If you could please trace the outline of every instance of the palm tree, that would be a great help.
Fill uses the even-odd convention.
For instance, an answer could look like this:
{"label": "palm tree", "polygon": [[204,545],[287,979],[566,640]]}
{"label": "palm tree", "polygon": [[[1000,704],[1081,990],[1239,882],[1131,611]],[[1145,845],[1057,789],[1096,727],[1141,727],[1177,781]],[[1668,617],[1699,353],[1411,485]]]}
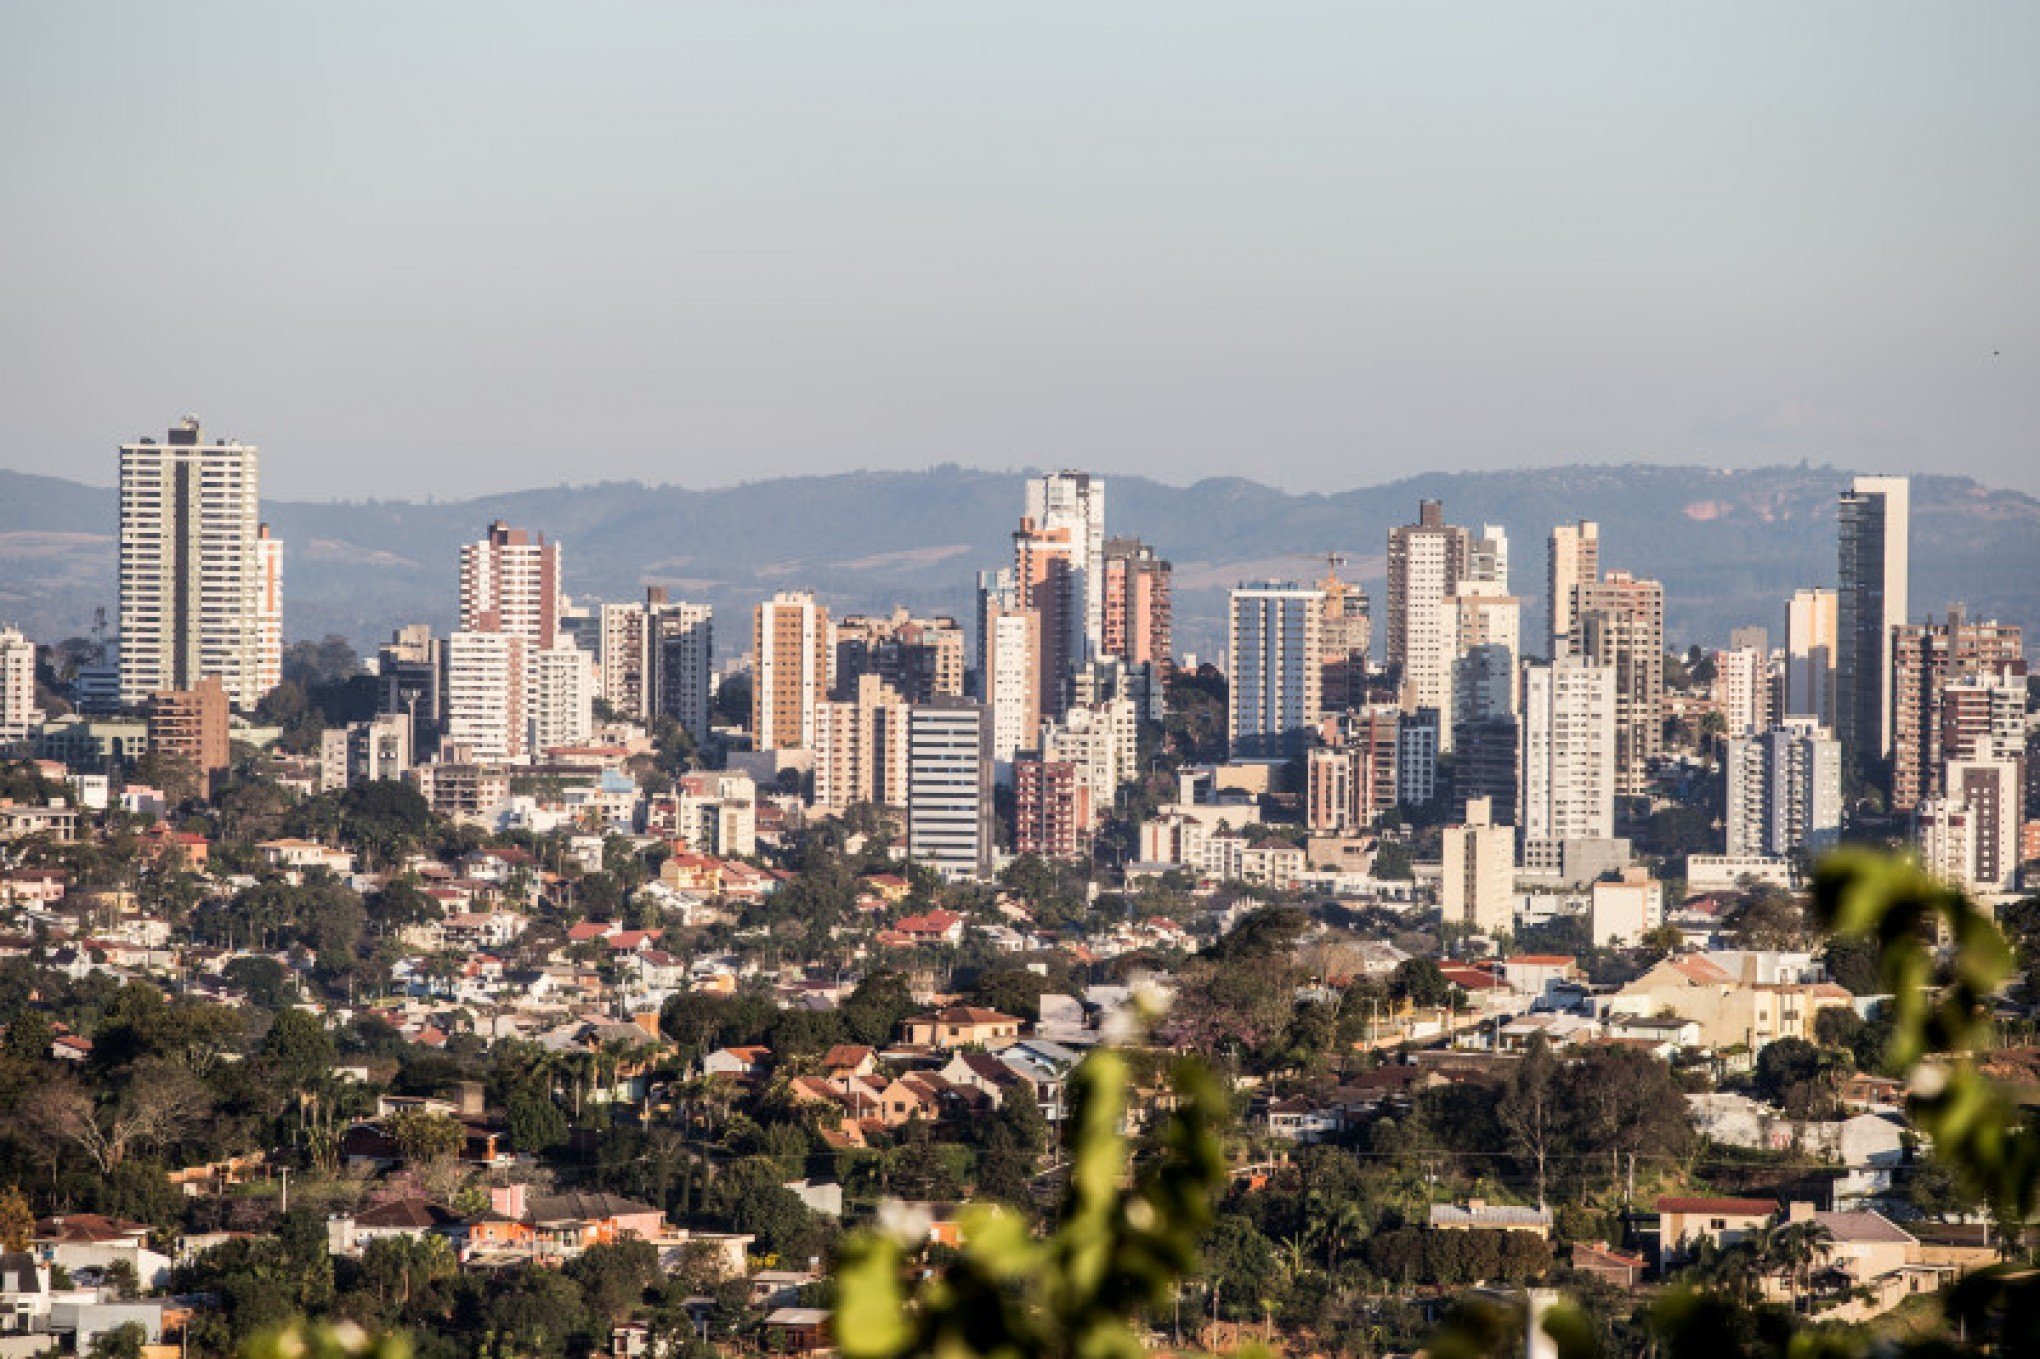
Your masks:
{"label": "palm tree", "polygon": [[1766,1273],[1782,1273],[1789,1282],[1794,1310],[1799,1310],[1800,1301],[1814,1266],[1823,1260],[1833,1239],[1831,1229],[1816,1221],[1807,1219],[1790,1222],[1764,1234],[1761,1256],[1767,1268]]}

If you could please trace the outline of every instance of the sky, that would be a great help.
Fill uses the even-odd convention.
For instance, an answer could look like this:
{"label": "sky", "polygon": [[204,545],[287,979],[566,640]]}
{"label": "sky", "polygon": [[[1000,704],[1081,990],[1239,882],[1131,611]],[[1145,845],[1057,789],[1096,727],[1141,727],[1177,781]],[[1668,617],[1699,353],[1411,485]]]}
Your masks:
{"label": "sky", "polygon": [[1069,465],[1183,481],[1238,474],[1303,491],[1363,486],[1423,471],[1642,460],[1740,466],[1811,460],[1872,470],[1957,472],[2040,493],[2040,5],[2009,3],[1404,4],[470,3],[0,3],[0,466],[109,483],[118,445],[186,415],[264,448],[264,494],[287,498],[418,498],[624,478],[696,486],[868,467]]}

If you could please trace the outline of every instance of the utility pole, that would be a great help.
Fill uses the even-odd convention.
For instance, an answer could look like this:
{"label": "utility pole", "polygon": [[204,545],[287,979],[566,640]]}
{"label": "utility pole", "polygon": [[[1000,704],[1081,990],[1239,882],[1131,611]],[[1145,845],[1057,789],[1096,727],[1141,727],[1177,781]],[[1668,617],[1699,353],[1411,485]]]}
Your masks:
{"label": "utility pole", "polygon": [[1635,1154],[1632,1150],[1628,1153],[1627,1170],[1627,1179],[1624,1202],[1626,1211],[1633,1208],[1634,1194],[1634,1170]]}
{"label": "utility pole", "polygon": [[280,1213],[288,1214],[288,1181],[289,1171],[288,1167],[281,1167],[281,1180]]}

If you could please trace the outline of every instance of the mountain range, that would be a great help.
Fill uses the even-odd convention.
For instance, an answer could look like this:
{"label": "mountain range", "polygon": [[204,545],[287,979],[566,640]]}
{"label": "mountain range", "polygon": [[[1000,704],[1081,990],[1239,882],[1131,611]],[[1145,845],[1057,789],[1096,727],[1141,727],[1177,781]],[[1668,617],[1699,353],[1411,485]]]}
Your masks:
{"label": "mountain range", "polygon": [[[578,601],[635,599],[647,583],[717,607],[724,655],[748,649],[749,606],[777,589],[813,588],[837,613],[907,607],[968,617],[975,571],[1007,563],[1025,475],[945,465],[918,472],[871,472],[764,480],[709,491],[624,482],[520,491],[455,502],[266,502],[264,513],[286,543],[286,627],[292,639],[340,633],[365,651],[402,622],[452,623],[457,548],[497,519],[543,531],[563,544],[566,587]],[[1342,574],[1367,585],[1379,617],[1387,529],[1414,520],[1420,498],[1443,499],[1448,523],[1504,525],[1510,537],[1514,591],[1523,598],[1526,652],[1543,636],[1546,537],[1552,524],[1585,518],[1600,522],[1603,565],[1664,581],[1670,642],[1724,645],[1731,626],[1758,622],[1780,640],[1784,601],[1795,588],[1835,583],[1835,499],[1851,472],[1807,465],[1738,470],[1628,463],[1418,476],[1337,493],[1290,493],[1238,477],[1178,486],[1132,475],[1108,477],[1108,532],[1143,538],[1174,563],[1178,648],[1210,655],[1222,644],[1224,590],[1242,579],[1321,577],[1329,553],[1345,558]],[[99,607],[114,613],[115,496],[111,488],[0,470],[0,618],[45,641],[88,631]],[[1914,477],[1911,600],[1915,617],[1960,600],[1977,615],[2040,626],[2040,499],[1947,475]]]}

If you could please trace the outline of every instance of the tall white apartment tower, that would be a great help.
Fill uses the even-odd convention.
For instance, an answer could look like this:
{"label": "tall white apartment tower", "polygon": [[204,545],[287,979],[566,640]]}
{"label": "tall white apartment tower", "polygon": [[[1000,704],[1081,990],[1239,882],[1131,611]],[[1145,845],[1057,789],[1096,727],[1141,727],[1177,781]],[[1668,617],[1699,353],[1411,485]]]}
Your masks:
{"label": "tall white apartment tower", "polygon": [[33,725],[41,721],[44,714],[35,707],[34,644],[20,632],[11,628],[0,628],[0,747],[27,739]]}
{"label": "tall white apartment tower", "polygon": [[1067,622],[1069,637],[1067,653],[1072,663],[1080,665],[1104,653],[1104,616],[1105,480],[1084,472],[1058,471],[1027,481],[1025,517],[1039,531],[1050,533],[1068,529],[1072,603]]}
{"label": "tall white apartment tower", "polygon": [[1566,840],[1613,838],[1616,783],[1616,672],[1583,657],[1567,656],[1524,667],[1522,744],[1519,811],[1526,867],[1555,868]]}
{"label": "tall white apartment tower", "polygon": [[1322,620],[1323,592],[1289,582],[1239,586],[1231,592],[1228,617],[1228,736],[1233,757],[1302,759],[1321,714],[1322,698],[1319,630]]}
{"label": "tall white apartment tower", "polygon": [[1800,852],[1817,853],[1833,846],[1840,833],[1842,803],[1839,747],[1827,730],[1805,717],[1789,717],[1768,732],[1731,737],[1725,763],[1726,797],[1726,852],[1732,857],[1785,857]]}
{"label": "tall white apartment tower", "polygon": [[[253,445],[205,439],[199,419],[191,416],[169,430],[164,444],[146,439],[119,448],[119,694],[122,705],[139,705],[154,693],[191,688],[202,676],[217,676],[234,705],[251,709],[266,692],[265,677],[280,670],[280,643],[275,663],[264,663],[264,554],[282,549],[261,547],[258,449]],[[280,632],[280,594],[275,618]]]}
{"label": "tall white apartment tower", "polygon": [[442,749],[463,748],[469,759],[485,763],[520,761],[530,753],[529,704],[531,667],[526,639],[505,631],[464,629],[453,632],[446,641],[446,723]]}
{"label": "tall white apartment tower", "polygon": [[522,637],[532,650],[552,647],[558,639],[561,611],[561,545],[547,542],[542,533],[513,529],[498,520],[490,525],[484,539],[461,546],[459,569],[459,626],[465,630],[503,631]]}
{"label": "tall white apartment tower", "polygon": [[1405,710],[1432,708],[1446,721],[1451,714],[1451,669],[1458,651],[1448,612],[1440,607],[1453,598],[1460,583],[1469,576],[1470,536],[1465,528],[1445,524],[1441,501],[1422,500],[1418,523],[1389,529],[1387,569],[1387,660],[1402,669]]}
{"label": "tall white apartment tower", "polygon": [[651,706],[656,713],[673,718],[696,740],[705,743],[710,732],[714,658],[714,622],[712,605],[672,602],[654,606],[649,631],[651,670]]}
{"label": "tall white apartment tower", "polygon": [[1837,595],[1836,722],[1845,765],[1860,770],[1891,755],[1894,735],[1892,692],[1893,629],[1907,621],[1909,568],[1909,481],[1906,477],[1860,476],[1841,494],[1838,509],[1839,584]]}
{"label": "tall white apartment tower", "polygon": [[257,672],[258,690],[264,694],[282,682],[283,633],[283,545],[271,532],[269,525],[259,524],[257,541],[260,590]]}
{"label": "tall white apartment tower", "polygon": [[1836,670],[1838,635],[1838,597],[1835,591],[1824,589],[1799,589],[1787,602],[1784,710],[1787,716],[1808,716],[1831,731],[1836,725]]}
{"label": "tall white apartment tower", "polygon": [[1599,538],[1597,522],[1581,520],[1574,524],[1555,526],[1550,537],[1548,573],[1548,633],[1549,657],[1577,653],[1577,591],[1580,586],[1599,581]]}

